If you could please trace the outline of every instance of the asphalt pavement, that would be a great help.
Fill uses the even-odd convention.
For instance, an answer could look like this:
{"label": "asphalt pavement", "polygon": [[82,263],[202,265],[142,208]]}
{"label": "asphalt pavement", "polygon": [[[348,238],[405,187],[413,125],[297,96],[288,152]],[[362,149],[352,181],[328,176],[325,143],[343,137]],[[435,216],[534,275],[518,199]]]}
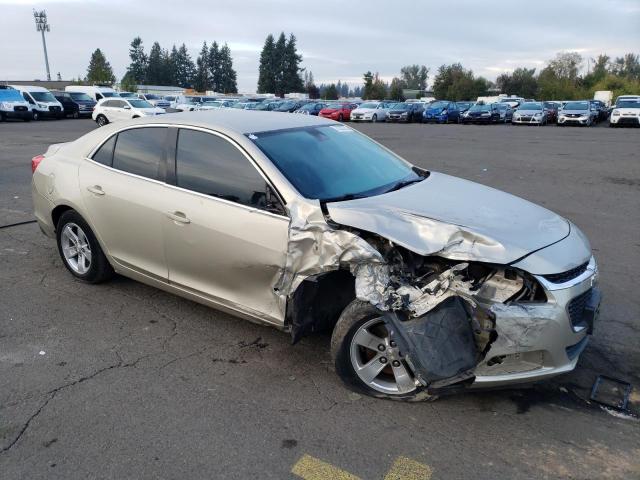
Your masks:
{"label": "asphalt pavement", "polygon": [[[293,347],[285,334],[235,318],[122,277],[96,287],[75,281],[62,265],[54,242],[42,235],[34,223],[2,228],[6,225],[33,220],[30,192],[30,159],[51,144],[72,140],[96,127],[89,119],[0,124],[0,479],[272,479],[556,479],[640,479],[640,295],[640,129],[435,125],[366,124],[356,127],[418,165],[492,186],[546,206],[576,223],[590,239],[599,262],[604,300],[596,331],[575,372],[526,388],[467,393],[443,398],[433,403],[405,403],[364,398],[345,389],[331,367],[328,336],[307,337]],[[605,409],[588,399],[597,374],[604,374],[630,382],[634,387],[628,414]]]}

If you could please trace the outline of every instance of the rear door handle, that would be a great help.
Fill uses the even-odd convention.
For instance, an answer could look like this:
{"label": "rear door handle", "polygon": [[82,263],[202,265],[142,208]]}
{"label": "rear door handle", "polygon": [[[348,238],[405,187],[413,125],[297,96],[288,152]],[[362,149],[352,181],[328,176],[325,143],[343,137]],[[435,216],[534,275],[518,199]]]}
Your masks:
{"label": "rear door handle", "polygon": [[167,211],[166,216],[174,221],[185,224],[189,224],[190,223],[190,219],[188,219],[184,213],[179,211],[174,211],[176,212],[168,212]]}
{"label": "rear door handle", "polygon": [[93,185],[95,186],[91,186],[87,187],[87,190],[92,193],[100,196],[105,195],[105,193],[102,189],[102,187],[98,185]]}

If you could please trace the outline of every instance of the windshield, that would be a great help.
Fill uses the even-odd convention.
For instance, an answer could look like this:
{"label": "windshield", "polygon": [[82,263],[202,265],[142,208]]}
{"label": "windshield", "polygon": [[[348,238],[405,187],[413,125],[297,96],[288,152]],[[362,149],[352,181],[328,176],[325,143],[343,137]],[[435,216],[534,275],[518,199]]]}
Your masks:
{"label": "windshield", "polygon": [[376,109],[378,106],[378,104],[376,103],[363,103],[357,108],[362,109]]}
{"label": "windshield", "polygon": [[252,140],[304,197],[311,199],[326,200],[373,195],[382,193],[391,186],[401,181],[417,181],[421,178],[412,170],[411,166],[367,137],[348,127],[341,125],[329,125],[289,129],[247,135]]}
{"label": "windshield", "polygon": [[119,97],[119,96],[116,92],[104,91],[99,91],[99,93],[105,97]]}
{"label": "windshield", "polygon": [[148,102],[144,100],[138,99],[132,99],[127,101],[129,102],[129,103],[132,107],[137,108],[154,108],[154,106]]}
{"label": "windshield", "polygon": [[564,106],[564,110],[589,110],[589,103],[587,102],[566,102],[568,103]]}
{"label": "windshield", "polygon": [[46,102],[55,102],[57,101],[53,95],[49,92],[29,92],[32,97],[37,101]]}
{"label": "windshield", "polygon": [[457,105],[459,108],[460,109],[464,109],[464,108],[468,109],[471,105],[471,103],[469,102],[458,102]]}
{"label": "windshield", "polygon": [[149,100],[156,100],[160,98],[159,96],[151,94],[145,94],[146,99]]}
{"label": "windshield", "polygon": [[24,102],[24,99],[18,90],[12,89],[0,89],[0,101],[19,101]]}
{"label": "windshield", "polygon": [[86,94],[85,93],[75,92],[70,92],[69,94],[73,100],[82,101],[93,101],[93,99]]}
{"label": "windshield", "polygon": [[199,103],[199,100],[195,97],[185,97],[184,100],[185,103],[190,104],[194,104]]}
{"label": "windshield", "polygon": [[131,92],[119,92],[118,94],[120,97],[127,98],[137,97],[137,95]]}
{"label": "windshield", "polygon": [[[640,101],[636,100],[621,100],[617,102],[616,107],[617,108],[640,108]],[[1,96],[1,92],[0,90],[0,94]]]}
{"label": "windshield", "polygon": [[434,102],[429,105],[429,109],[442,109],[447,107],[448,106],[448,102],[442,101],[437,101],[435,102]]}
{"label": "windshield", "polygon": [[542,110],[542,104],[538,103],[524,103],[520,105],[518,109],[521,110]]}
{"label": "windshield", "polygon": [[486,104],[475,104],[468,110],[471,112],[489,112],[490,110],[490,105]]}

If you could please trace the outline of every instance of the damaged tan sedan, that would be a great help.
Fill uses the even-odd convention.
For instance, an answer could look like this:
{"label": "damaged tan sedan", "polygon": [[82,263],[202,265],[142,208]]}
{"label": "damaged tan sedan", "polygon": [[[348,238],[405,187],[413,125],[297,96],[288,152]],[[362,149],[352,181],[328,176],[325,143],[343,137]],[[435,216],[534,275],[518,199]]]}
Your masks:
{"label": "damaged tan sedan", "polygon": [[313,116],[227,110],[163,115],[102,127],[71,143],[52,145],[45,154],[32,159],[34,212],[43,233],[55,238],[65,267],[77,278],[94,284],[108,279],[114,272],[251,320],[269,324],[290,333],[294,343],[313,332],[332,331],[331,350],[337,374],[352,388],[377,397],[420,399],[443,392],[534,381],[572,370],[585,347],[598,311],[597,267],[588,240],[570,221],[520,198],[458,178],[417,168],[351,127]]}

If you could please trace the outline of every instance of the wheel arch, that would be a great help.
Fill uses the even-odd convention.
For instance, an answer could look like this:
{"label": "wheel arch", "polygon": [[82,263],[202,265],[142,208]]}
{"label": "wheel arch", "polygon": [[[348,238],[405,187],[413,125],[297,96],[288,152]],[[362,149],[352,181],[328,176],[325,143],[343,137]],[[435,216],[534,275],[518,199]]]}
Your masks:
{"label": "wheel arch", "polygon": [[302,281],[293,293],[288,297],[285,319],[285,326],[291,333],[293,344],[297,343],[300,339],[308,334],[331,331],[337,322],[340,315],[344,309],[348,305],[356,298],[355,291],[355,278],[348,269],[339,269],[311,276]]}

